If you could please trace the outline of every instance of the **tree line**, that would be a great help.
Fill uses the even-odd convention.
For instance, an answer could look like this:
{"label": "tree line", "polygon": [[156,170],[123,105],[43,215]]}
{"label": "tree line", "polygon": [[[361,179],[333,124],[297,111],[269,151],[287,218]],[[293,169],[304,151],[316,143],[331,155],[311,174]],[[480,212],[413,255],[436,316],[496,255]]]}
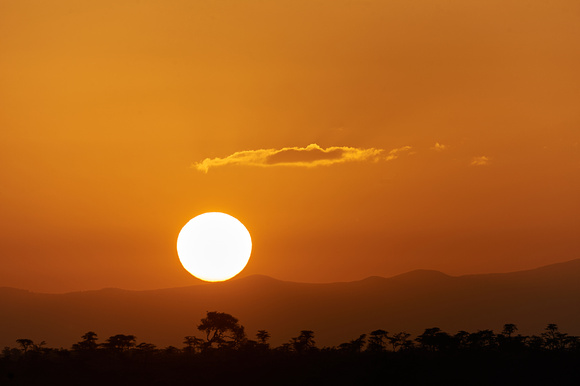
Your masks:
{"label": "tree line", "polygon": [[[72,344],[71,352],[89,352],[99,350],[103,352],[140,352],[150,353],[166,351],[173,353],[202,353],[214,350],[263,350],[301,353],[318,350],[355,353],[368,352],[397,352],[415,350],[431,352],[444,352],[462,350],[535,350],[580,351],[580,337],[561,332],[556,324],[548,324],[543,332],[538,335],[527,336],[518,333],[518,326],[510,323],[505,324],[501,332],[496,334],[493,330],[487,329],[474,332],[460,331],[452,335],[436,327],[429,328],[413,339],[406,331],[391,333],[382,329],[378,329],[333,347],[317,347],[313,330],[303,330],[295,337],[277,347],[270,347],[270,333],[266,330],[259,330],[251,340],[237,318],[227,313],[214,311],[207,313],[196,329],[201,332],[201,337],[193,335],[184,337],[183,347],[179,348],[171,346],[161,349],[152,343],[142,342],[138,344],[136,336],[119,334],[108,337],[104,342],[100,343],[97,333],[90,331],[84,334],[79,342]],[[30,339],[21,338],[16,340],[17,348],[5,347],[2,351],[2,357],[18,356],[32,352],[39,353],[55,351],[47,346],[45,340],[37,344]],[[67,351],[63,348],[56,351]]]}
{"label": "tree line", "polygon": [[418,384],[473,385],[580,385],[580,338],[561,331],[556,324],[549,324],[537,335],[521,335],[516,324],[506,323],[498,334],[488,329],[473,332],[461,331],[452,334],[435,327],[427,328],[417,337],[403,331],[395,332],[379,329],[365,333],[332,347],[318,347],[314,330],[303,330],[282,344],[274,346],[270,343],[271,334],[266,330],[259,330],[250,336],[236,317],[224,312],[211,311],[197,325],[197,333],[184,337],[182,346],[160,348],[151,343],[138,341],[135,335],[115,334],[103,340],[93,331],[86,332],[70,349],[48,347],[44,341],[38,343],[26,338],[16,339],[16,347],[5,347],[0,354],[0,385],[44,385],[48,384],[71,385],[190,385],[194,384],[235,385],[414,385]]}

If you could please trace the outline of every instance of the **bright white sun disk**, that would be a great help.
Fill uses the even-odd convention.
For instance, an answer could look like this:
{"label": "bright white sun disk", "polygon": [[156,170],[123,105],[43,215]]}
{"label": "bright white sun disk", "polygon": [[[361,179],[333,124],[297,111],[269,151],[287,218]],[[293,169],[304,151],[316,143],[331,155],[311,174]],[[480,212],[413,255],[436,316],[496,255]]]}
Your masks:
{"label": "bright white sun disk", "polygon": [[227,214],[218,212],[210,212],[194,217],[180,231],[177,241],[177,250],[179,258],[185,269],[195,276],[203,280],[212,282],[228,280],[243,270],[250,258],[252,243],[249,232],[239,220]]}

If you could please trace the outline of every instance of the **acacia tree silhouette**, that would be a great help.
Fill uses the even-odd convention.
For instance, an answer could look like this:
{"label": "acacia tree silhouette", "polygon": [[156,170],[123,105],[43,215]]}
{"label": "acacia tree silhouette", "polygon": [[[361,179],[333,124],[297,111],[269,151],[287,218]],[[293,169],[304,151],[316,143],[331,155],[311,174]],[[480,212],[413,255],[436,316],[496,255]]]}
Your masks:
{"label": "acacia tree silhouette", "polygon": [[204,332],[206,335],[206,340],[204,348],[211,348],[215,346],[220,347],[236,347],[242,344],[246,338],[244,327],[238,323],[238,319],[227,313],[213,311],[211,312],[207,312],[206,317],[201,319],[201,324],[198,325],[198,330]]}
{"label": "acacia tree silhouette", "polygon": [[34,347],[34,343],[32,340],[28,339],[17,339],[16,341],[21,347],[24,353],[26,353],[29,349]]}

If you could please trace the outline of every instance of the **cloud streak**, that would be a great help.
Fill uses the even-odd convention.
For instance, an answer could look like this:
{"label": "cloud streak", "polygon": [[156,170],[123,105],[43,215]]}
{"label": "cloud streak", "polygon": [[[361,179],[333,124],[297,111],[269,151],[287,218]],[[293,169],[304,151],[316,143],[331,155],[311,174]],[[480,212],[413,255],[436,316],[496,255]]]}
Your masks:
{"label": "cloud streak", "polygon": [[393,149],[390,151],[385,159],[386,161],[390,161],[398,158],[401,153],[411,150],[411,146],[404,146],[400,148]]}
{"label": "cloud streak", "polygon": [[487,156],[480,156],[476,157],[473,157],[471,164],[473,166],[485,166],[489,164],[490,160]]}
{"label": "cloud streak", "polygon": [[434,143],[436,144],[430,149],[437,151],[443,151],[447,149],[447,146],[438,142]]}
{"label": "cloud streak", "polygon": [[[311,144],[305,147],[288,147],[280,149],[265,149],[241,151],[230,155],[224,158],[207,158],[200,162],[195,163],[191,166],[201,172],[207,173],[211,167],[212,168],[230,165],[239,165],[263,167],[280,166],[312,167],[333,165],[341,163],[361,161],[368,161],[375,162],[381,159],[381,154],[385,150],[374,148],[359,148],[342,146],[323,148],[316,144]],[[402,148],[391,150],[385,159],[388,160],[396,158],[398,152],[410,149],[410,147],[406,146]]]}

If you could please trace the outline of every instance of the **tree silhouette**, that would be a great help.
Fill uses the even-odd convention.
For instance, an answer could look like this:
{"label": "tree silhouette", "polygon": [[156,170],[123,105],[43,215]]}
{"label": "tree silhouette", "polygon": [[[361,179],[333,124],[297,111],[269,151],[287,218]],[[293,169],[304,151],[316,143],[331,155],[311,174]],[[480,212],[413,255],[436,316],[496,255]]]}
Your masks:
{"label": "tree silhouette", "polygon": [[496,336],[497,342],[502,349],[509,350],[520,350],[524,348],[524,341],[527,338],[519,334],[516,336],[512,335],[518,330],[517,325],[510,323],[504,325],[502,332]]}
{"label": "tree silhouette", "polygon": [[227,343],[228,346],[232,348],[238,348],[242,346],[247,340],[247,339],[244,326],[240,325],[238,327],[233,330],[233,332],[232,341]]}
{"label": "tree silhouette", "polygon": [[469,347],[469,337],[470,333],[466,331],[462,330],[458,332],[457,332],[453,337],[455,341],[458,348],[461,349],[465,349]]}
{"label": "tree silhouette", "polygon": [[225,313],[212,311],[207,313],[206,317],[201,319],[201,324],[198,325],[198,330],[204,332],[206,335],[205,347],[228,347],[239,346],[245,339],[245,334],[244,327],[238,323],[238,319],[229,314]]}
{"label": "tree silhouette", "polygon": [[511,339],[513,333],[518,330],[517,326],[515,324],[509,323],[508,324],[504,324],[503,331],[502,329],[502,334],[507,336],[508,339]]}
{"label": "tree silhouette", "polygon": [[565,347],[567,340],[567,333],[561,333],[558,328],[557,324],[548,324],[546,328],[544,333],[541,334],[544,340],[545,347],[550,350],[562,349]]}
{"label": "tree silhouette", "polygon": [[98,343],[95,342],[98,340],[96,332],[90,331],[81,336],[82,340],[77,343],[73,344],[72,349],[77,351],[81,351],[94,350],[98,348]]}
{"label": "tree silhouette", "polygon": [[148,353],[156,351],[157,349],[156,345],[152,344],[153,343],[142,342],[135,346],[135,349],[140,352],[144,352]]}
{"label": "tree silhouette", "polygon": [[495,347],[496,341],[496,337],[493,330],[485,329],[487,330],[479,330],[475,333],[471,333],[468,337],[468,341],[471,348],[490,348]]}
{"label": "tree silhouette", "polygon": [[301,353],[315,349],[314,332],[310,330],[302,330],[299,336],[291,339],[290,344],[294,351]]}
{"label": "tree silhouette", "polygon": [[180,353],[180,350],[177,348],[173,346],[168,346],[161,350],[164,354],[172,356]]}
{"label": "tree silhouette", "polygon": [[425,348],[430,351],[443,351],[452,349],[457,348],[458,344],[457,340],[453,337],[447,333],[442,331],[438,327],[426,329],[423,334],[419,335],[415,340],[420,344],[422,348]]}
{"label": "tree silhouette", "polygon": [[[63,386],[85,384],[131,385],[192,384],[303,384],[368,385],[382,384],[388,379],[394,384],[454,384],[457,379],[467,384],[492,385],[516,384],[535,385],[577,384],[580,353],[580,338],[561,332],[556,324],[549,324],[539,335],[526,337],[517,334],[515,325],[506,324],[501,334],[494,334],[492,330],[482,330],[472,333],[460,331],[452,336],[437,327],[428,328],[413,341],[406,331],[391,335],[384,330],[376,330],[335,347],[316,348],[313,331],[303,329],[299,335],[278,347],[270,348],[268,344],[270,335],[266,330],[258,330],[255,340],[246,340],[243,327],[230,314],[210,313],[200,325],[206,334],[206,339],[190,336],[185,337],[183,351],[171,346],[160,350],[150,343],[136,343],[134,335],[114,335],[98,346],[96,333],[89,331],[73,347],[73,351],[43,347],[45,342],[36,345],[31,339],[18,339],[18,348],[5,347],[0,354],[0,385],[57,384]],[[216,347],[204,352],[212,337],[219,337],[213,343]],[[393,346],[393,352],[386,352],[386,345]]]}
{"label": "tree silhouette", "polygon": [[580,351],[580,337],[576,336],[568,336],[566,337],[566,341],[565,343],[568,349],[575,351]]}
{"label": "tree silhouette", "polygon": [[133,335],[127,335],[120,334],[109,337],[103,345],[104,348],[110,349],[116,351],[125,351],[130,348],[135,346],[136,342],[136,337]]}
{"label": "tree silhouette", "polygon": [[413,345],[412,341],[408,338],[412,335],[408,333],[403,331],[395,334],[392,336],[387,338],[392,347],[393,347],[393,351],[395,352],[399,350],[411,348]]}
{"label": "tree silhouette", "polygon": [[28,339],[17,339],[16,341],[21,347],[23,352],[25,353],[30,349],[34,347],[34,344],[32,340]]}
{"label": "tree silhouette", "polygon": [[33,350],[35,351],[39,351],[43,350],[43,348],[46,344],[46,342],[44,341],[42,341],[38,344],[34,344],[33,346]]}
{"label": "tree silhouette", "polygon": [[388,332],[382,329],[378,329],[371,332],[369,336],[368,342],[367,351],[376,352],[385,351],[388,337]]}
{"label": "tree silhouette", "polygon": [[533,350],[538,350],[543,348],[545,343],[543,338],[540,336],[534,336],[536,335],[529,337],[526,341],[526,343],[529,348]]}
{"label": "tree silhouette", "polygon": [[437,326],[433,328],[428,328],[420,335],[415,339],[420,345],[423,348],[425,348],[430,351],[434,351],[436,346],[436,334],[442,331]]}
{"label": "tree silhouette", "polygon": [[339,347],[340,350],[349,352],[354,353],[360,353],[366,342],[366,334],[362,334],[356,339],[352,340],[349,342],[340,344]]}
{"label": "tree silhouette", "polygon": [[198,338],[194,336],[186,336],[184,339],[185,348],[185,352],[191,353],[198,352],[202,350],[203,350],[205,342],[203,339]]}
{"label": "tree silhouette", "polygon": [[257,334],[256,332],[256,337],[258,344],[262,346],[262,347],[269,348],[269,344],[268,341],[270,338],[270,334],[265,330],[258,330]]}
{"label": "tree silhouette", "polygon": [[435,350],[440,351],[444,351],[456,349],[458,345],[454,338],[446,332],[441,331],[437,333],[436,332],[434,342],[435,346]]}
{"label": "tree silhouette", "polygon": [[7,346],[2,349],[2,358],[4,359],[8,359],[17,358],[21,356],[23,354],[22,351],[17,348],[12,348]]}

